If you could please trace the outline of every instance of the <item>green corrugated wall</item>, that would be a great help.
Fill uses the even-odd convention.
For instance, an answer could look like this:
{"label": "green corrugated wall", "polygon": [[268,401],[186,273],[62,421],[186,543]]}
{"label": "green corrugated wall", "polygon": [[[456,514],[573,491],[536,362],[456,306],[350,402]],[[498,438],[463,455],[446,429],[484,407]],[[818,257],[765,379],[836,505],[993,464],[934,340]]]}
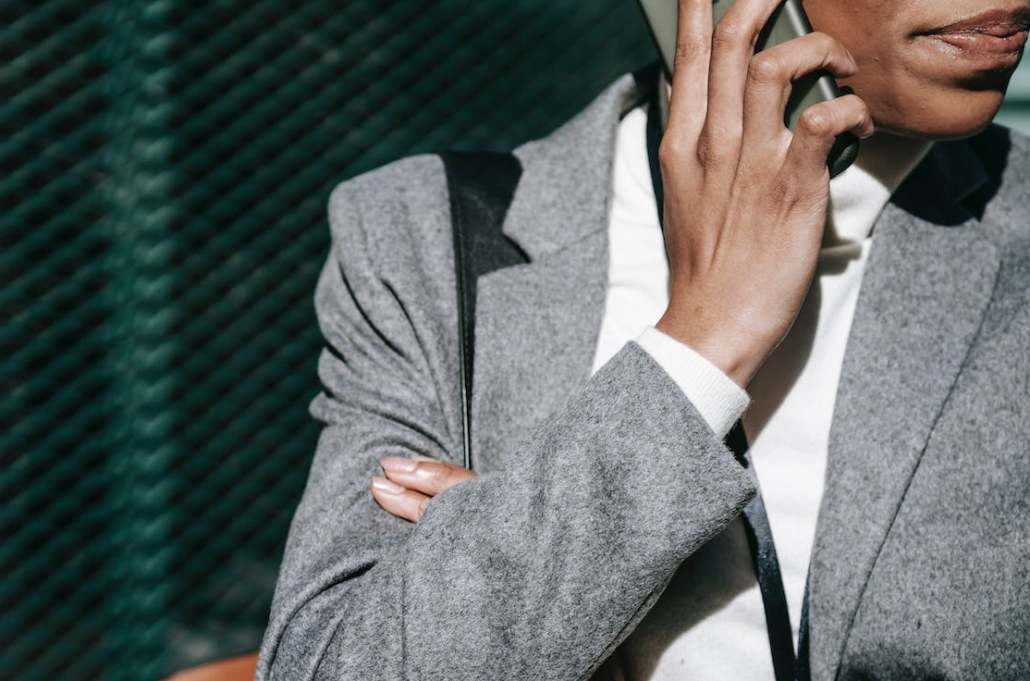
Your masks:
{"label": "green corrugated wall", "polygon": [[321,344],[310,301],[328,242],[323,207],[334,183],[403,155],[453,146],[504,149],[547,132],[590,100],[610,79],[653,58],[646,33],[632,0],[340,0],[216,0],[200,3],[99,0],[0,1],[0,381],[0,680],[153,680],[187,665],[257,648],[286,531],[318,434],[305,409],[318,388],[314,367]]}
{"label": "green corrugated wall", "polygon": [[557,0],[316,1],[286,0],[0,2],[0,194],[2,205],[0,375],[3,381],[0,432],[0,679],[151,680],[193,663],[256,648],[263,630],[287,526],[302,487],[318,431],[305,410],[318,389],[315,365],[321,344],[310,301],[328,243],[324,212],[329,190],[341,180],[403,155],[453,146],[506,148],[548,131],[591,99],[610,79],[651,59],[646,34],[632,2]]}

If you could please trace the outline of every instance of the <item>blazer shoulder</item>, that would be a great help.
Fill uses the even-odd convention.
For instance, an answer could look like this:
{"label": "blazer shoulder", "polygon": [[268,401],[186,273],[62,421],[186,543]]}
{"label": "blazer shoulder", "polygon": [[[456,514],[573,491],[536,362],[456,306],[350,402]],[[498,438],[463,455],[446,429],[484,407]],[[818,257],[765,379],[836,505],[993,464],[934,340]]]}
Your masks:
{"label": "blazer shoulder", "polygon": [[436,154],[421,154],[400,159],[341,182],[331,192],[328,204],[328,220],[334,250],[344,263],[359,251],[371,262],[388,265],[402,254],[425,261],[439,260],[450,257],[451,247],[450,209],[446,177],[442,160]]}
{"label": "blazer shoulder", "polygon": [[345,230],[353,223],[340,218],[360,218],[361,222],[374,224],[381,221],[406,222],[398,219],[415,215],[422,210],[437,207],[448,198],[445,174],[442,159],[437,154],[421,154],[396,160],[341,182],[331,192],[328,205],[331,231],[335,237],[340,230]]}
{"label": "blazer shoulder", "polygon": [[[404,157],[390,162],[343,181],[336,185],[330,196],[330,208],[358,195],[365,196],[372,203],[389,200],[400,194],[407,194],[407,198],[416,200],[432,193],[431,180],[444,178],[444,169],[440,155],[427,153]],[[430,180],[430,186],[425,183]]]}

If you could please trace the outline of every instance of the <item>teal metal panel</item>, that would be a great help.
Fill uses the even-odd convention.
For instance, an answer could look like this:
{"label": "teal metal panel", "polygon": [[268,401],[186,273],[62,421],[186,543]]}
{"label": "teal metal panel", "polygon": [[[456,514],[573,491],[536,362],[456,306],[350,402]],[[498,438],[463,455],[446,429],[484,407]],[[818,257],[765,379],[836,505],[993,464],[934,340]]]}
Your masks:
{"label": "teal metal panel", "polygon": [[310,300],[328,243],[324,212],[328,192],[338,181],[404,155],[454,146],[505,148],[547,132],[578,109],[614,77],[652,58],[645,30],[632,3],[602,0],[406,1],[216,0],[208,3],[51,0],[0,3],[0,239],[1,374],[4,393],[0,408],[0,637],[0,677],[7,679],[155,679],[187,665],[257,648],[264,626],[287,526],[302,488],[318,431],[306,408],[318,389],[315,365],[321,343]]}

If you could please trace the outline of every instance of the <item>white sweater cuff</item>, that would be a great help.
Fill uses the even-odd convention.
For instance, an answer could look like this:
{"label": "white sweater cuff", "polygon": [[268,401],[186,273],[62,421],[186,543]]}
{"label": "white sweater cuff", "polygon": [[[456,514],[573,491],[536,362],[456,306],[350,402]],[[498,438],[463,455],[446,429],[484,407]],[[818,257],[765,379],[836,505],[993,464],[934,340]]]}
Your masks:
{"label": "white sweater cuff", "polygon": [[749,405],[751,400],[746,391],[708,360],[685,344],[678,341],[652,327],[648,327],[636,341],[666,372],[680,388],[716,435],[723,439]]}

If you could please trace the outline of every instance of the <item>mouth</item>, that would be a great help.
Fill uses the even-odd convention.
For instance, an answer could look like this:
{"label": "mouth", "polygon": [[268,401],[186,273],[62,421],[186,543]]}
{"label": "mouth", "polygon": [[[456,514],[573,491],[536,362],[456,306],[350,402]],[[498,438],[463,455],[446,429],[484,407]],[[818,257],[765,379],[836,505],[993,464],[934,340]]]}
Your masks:
{"label": "mouth", "polygon": [[1030,7],[1016,10],[993,10],[966,17],[952,23],[916,32],[914,37],[930,41],[933,46],[953,56],[973,62],[982,70],[1006,70],[1017,65],[1027,42],[1030,25]]}

